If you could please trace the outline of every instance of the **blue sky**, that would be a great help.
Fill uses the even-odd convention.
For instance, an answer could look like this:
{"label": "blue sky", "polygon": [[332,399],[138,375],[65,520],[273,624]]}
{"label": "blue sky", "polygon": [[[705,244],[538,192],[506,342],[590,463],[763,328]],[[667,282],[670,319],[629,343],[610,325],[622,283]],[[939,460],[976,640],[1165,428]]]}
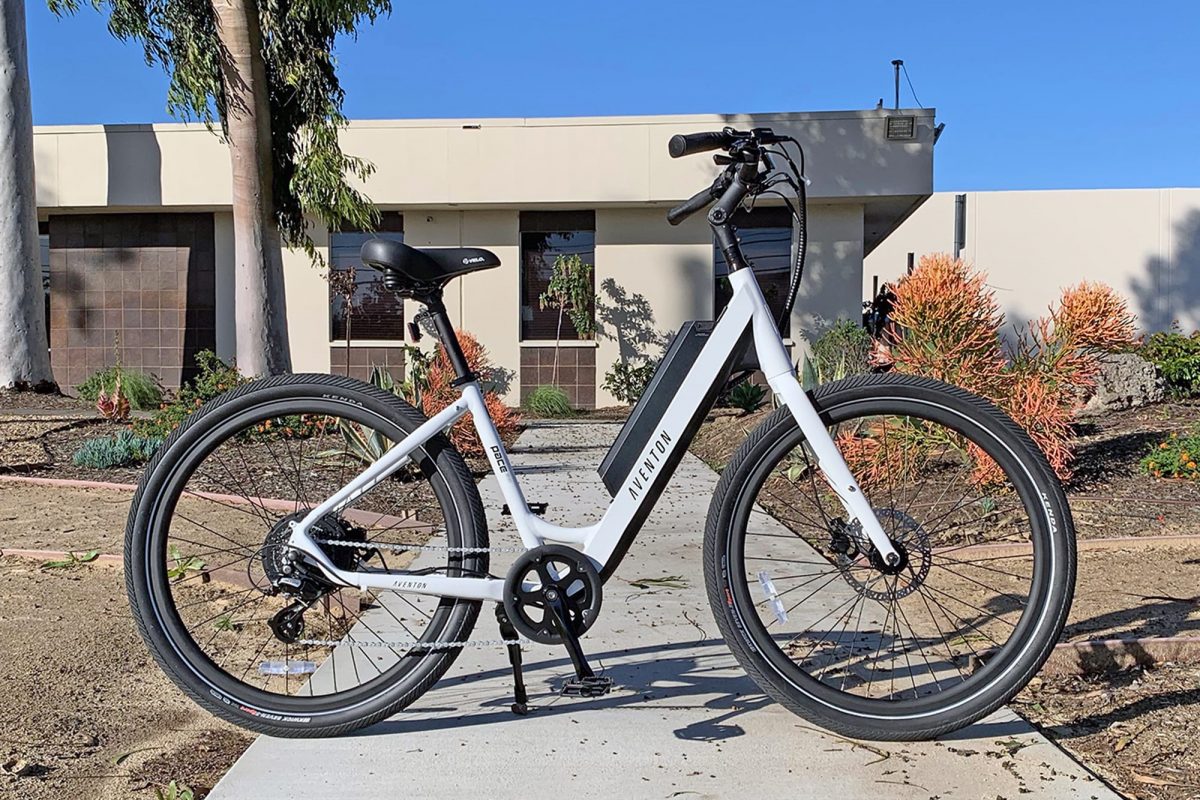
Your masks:
{"label": "blue sky", "polygon": [[[1200,4],[1194,0],[1055,2],[891,2],[817,3],[794,0],[766,3],[726,2],[407,2],[395,0],[393,14],[338,47],[347,113],[351,118],[546,116],[853,109],[892,103],[891,58],[904,58],[918,97],[948,126],[936,149],[935,178],[938,190],[1200,186],[1200,63],[1196,59]],[[88,9],[64,21],[52,17],[42,0],[27,0],[35,123],[47,124],[167,121],[164,75],[145,65],[139,48],[112,40],[100,15]],[[905,85],[904,105],[916,104]]]}

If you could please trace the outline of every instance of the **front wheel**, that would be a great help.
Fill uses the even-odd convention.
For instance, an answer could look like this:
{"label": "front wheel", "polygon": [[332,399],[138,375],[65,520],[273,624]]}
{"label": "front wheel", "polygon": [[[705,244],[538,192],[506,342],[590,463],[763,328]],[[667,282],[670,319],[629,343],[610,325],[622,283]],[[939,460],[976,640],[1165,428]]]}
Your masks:
{"label": "front wheel", "polygon": [[764,692],[794,712],[841,734],[864,739],[907,740],[931,738],[974,722],[1009,700],[1038,671],[1058,639],[1069,610],[1075,575],[1074,525],[1061,486],[1029,436],[992,403],[945,384],[911,376],[869,375],[822,386],[811,395],[815,405],[901,558],[900,564],[885,564],[826,483],[813,451],[787,408],[777,410],[750,435],[725,469],[709,511],[705,541],[706,584],[717,623],[736,657]]}

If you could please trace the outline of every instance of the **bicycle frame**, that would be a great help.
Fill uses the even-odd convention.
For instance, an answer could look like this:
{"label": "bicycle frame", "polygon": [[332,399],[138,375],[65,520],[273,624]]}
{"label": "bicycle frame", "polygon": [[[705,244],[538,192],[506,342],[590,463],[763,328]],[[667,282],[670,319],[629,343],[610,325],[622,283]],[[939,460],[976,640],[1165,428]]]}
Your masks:
{"label": "bicycle frame", "polygon": [[531,513],[497,430],[488,415],[478,381],[464,385],[459,399],[415,430],[299,522],[293,523],[289,545],[306,554],[332,581],[364,590],[380,590],[478,600],[504,601],[504,580],[497,578],[338,569],[312,539],[308,529],[326,515],[339,512],[410,461],[408,455],[469,412],[525,548],[532,548],[548,542],[578,545],[604,576],[611,574],[666,485],[689,442],[687,429],[713,384],[721,378],[747,327],[751,327],[759,364],[770,386],[796,418],[832,491],[836,494],[851,520],[857,520],[872,543],[886,560],[898,556],[800,383],[776,325],[751,269],[740,269],[728,275],[734,294],[658,425],[638,462],[597,523],[584,527],[562,527],[547,522]]}

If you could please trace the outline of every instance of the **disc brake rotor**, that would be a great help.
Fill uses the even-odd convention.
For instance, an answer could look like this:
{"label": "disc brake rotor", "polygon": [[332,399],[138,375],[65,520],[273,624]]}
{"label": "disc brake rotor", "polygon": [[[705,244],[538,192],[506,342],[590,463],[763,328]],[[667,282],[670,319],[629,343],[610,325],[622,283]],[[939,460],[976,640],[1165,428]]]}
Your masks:
{"label": "disc brake rotor", "polygon": [[[844,527],[839,533],[849,540],[848,552],[836,552],[838,568],[844,580],[861,595],[880,601],[890,601],[908,596],[920,587],[928,575],[932,564],[932,554],[928,533],[909,515],[891,508],[873,509],[881,525],[901,557],[901,562],[893,568],[883,563],[858,521]],[[868,566],[873,569],[869,574],[863,569]]]}

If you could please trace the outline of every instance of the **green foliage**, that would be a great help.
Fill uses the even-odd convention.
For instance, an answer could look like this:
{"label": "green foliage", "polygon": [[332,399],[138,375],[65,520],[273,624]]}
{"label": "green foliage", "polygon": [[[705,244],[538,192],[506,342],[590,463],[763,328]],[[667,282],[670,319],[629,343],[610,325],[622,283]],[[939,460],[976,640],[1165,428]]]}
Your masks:
{"label": "green foliage", "polygon": [[1156,444],[1140,461],[1140,467],[1145,473],[1158,477],[1177,478],[1197,481],[1200,471],[1200,427],[1182,436],[1174,433],[1164,440]]}
{"label": "green foliage", "polygon": [[204,559],[194,556],[188,556],[182,553],[176,545],[171,544],[168,549],[168,555],[170,563],[166,574],[170,580],[181,580],[190,572],[199,572],[204,570],[207,565]]}
{"label": "green foliage", "polygon": [[[359,24],[390,12],[391,0],[324,0],[320,2],[282,2],[257,0],[262,39],[260,54],[266,68],[273,160],[275,217],[286,245],[303,247],[312,257],[318,256],[306,230],[305,211],[318,217],[331,228],[370,230],[379,217],[370,202],[351,185],[351,180],[363,181],[374,169],[369,163],[341,152],[337,136],[346,121],[342,113],[344,94],[336,75],[334,49],[338,37],[353,37]],[[174,117],[210,124],[219,121],[225,133],[230,99],[221,64],[228,51],[220,39],[213,3],[208,0],[48,0],[50,10],[59,15],[75,12],[86,3],[109,16],[108,28],[117,39],[141,43],[147,63],[160,65],[169,75],[167,109]]]}
{"label": "green foliage", "polygon": [[140,436],[129,430],[122,430],[115,436],[98,437],[86,440],[73,456],[73,465],[95,469],[106,469],[140,464],[150,459],[161,444],[162,438]]}
{"label": "green foliage", "polygon": [[605,374],[602,387],[620,401],[631,406],[638,401],[648,385],[658,365],[658,360],[646,359],[636,366],[625,360],[615,362]]}
{"label": "green foliage", "polygon": [[811,344],[811,356],[805,356],[802,365],[802,383],[807,390],[820,384],[872,371],[869,360],[872,347],[872,340],[866,329],[856,322],[842,319],[836,322]]}
{"label": "green foliage", "polygon": [[113,393],[118,375],[121,379],[121,389],[133,409],[145,411],[157,409],[162,401],[162,388],[155,378],[139,371],[116,367],[107,367],[94,373],[76,388],[80,397],[90,402],[96,402],[101,392]]}
{"label": "green foliage", "polygon": [[763,386],[745,380],[738,384],[729,392],[727,400],[730,406],[739,409],[748,414],[757,410],[764,405],[767,393]]}
{"label": "green foliage", "polygon": [[49,560],[42,562],[41,567],[44,569],[69,569],[83,565],[95,561],[99,555],[99,550],[90,550],[88,551],[79,553],[73,552],[67,552],[65,557],[61,559]]}
{"label": "green foliage", "polygon": [[540,295],[539,304],[542,309],[550,308],[558,310],[569,318],[582,339],[592,339],[595,335],[595,319],[594,310],[596,298],[593,286],[593,265],[584,262],[578,254],[564,254],[557,256],[553,265],[551,278],[545,292]]}
{"label": "green foliage", "polygon": [[173,780],[164,787],[155,787],[155,796],[156,800],[194,800],[194,793],[192,789]]}
{"label": "green foliage", "polygon": [[[407,344],[405,348],[406,379],[403,383],[386,388],[406,400],[415,407],[419,409],[423,408],[423,399],[430,386],[429,375],[430,367],[434,357],[420,348]],[[371,382],[375,382],[373,373]],[[391,382],[391,375],[386,376]]]}
{"label": "green foliage", "polygon": [[206,350],[196,354],[195,361],[199,370],[196,377],[181,388],[172,400],[162,405],[150,420],[139,420],[133,424],[136,432],[142,436],[161,439],[165,438],[187,418],[205,403],[248,381],[234,367],[224,362],[211,351]]}
{"label": "green foliage", "polygon": [[1140,350],[1140,355],[1156,365],[1166,380],[1172,393],[1177,396],[1189,396],[1200,394],[1200,332],[1194,332],[1189,337],[1176,330],[1153,333]]}
{"label": "green foliage", "polygon": [[574,412],[565,391],[557,386],[544,385],[538,387],[526,397],[522,404],[522,408],[526,411],[540,417],[558,418],[572,416]]}

